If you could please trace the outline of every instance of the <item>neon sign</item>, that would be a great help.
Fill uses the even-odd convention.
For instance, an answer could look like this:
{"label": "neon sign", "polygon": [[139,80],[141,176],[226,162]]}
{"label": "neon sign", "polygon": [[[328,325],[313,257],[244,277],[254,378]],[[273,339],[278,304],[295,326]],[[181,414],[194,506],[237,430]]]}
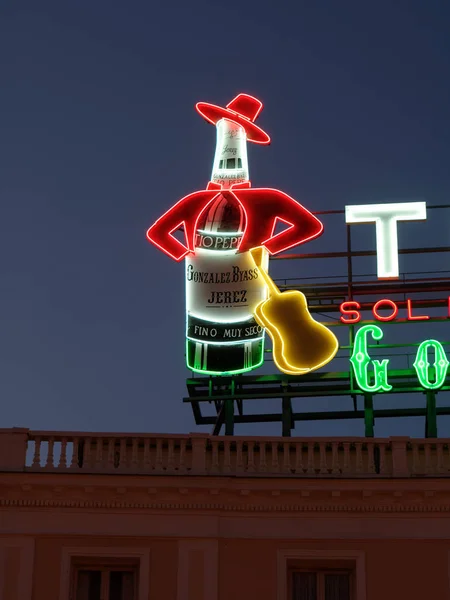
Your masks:
{"label": "neon sign", "polygon": [[[257,310],[267,299],[269,287],[267,283],[268,257],[307,242],[321,235],[324,229],[321,221],[292,197],[276,188],[251,188],[247,151],[247,141],[263,145],[270,144],[270,137],[254,123],[264,106],[259,100],[246,94],[239,94],[224,108],[207,103],[197,103],[196,110],[209,122],[216,126],[216,146],[211,178],[206,188],[189,194],[180,200],[158,219],[147,231],[147,239],[177,262],[185,258],[186,300],[186,345],[187,365],[193,371],[210,374],[225,374],[242,373],[256,368],[263,363],[265,327]],[[331,360],[338,346],[333,333],[327,331],[332,341],[332,352],[322,351],[322,360],[296,372],[307,372]],[[250,251],[260,247],[259,263],[256,267]],[[280,360],[279,369],[292,373],[292,366],[282,365]],[[185,241],[180,241],[175,235],[182,229]],[[317,323],[316,336],[321,331],[327,328]],[[274,233],[280,222],[284,228],[280,233]],[[305,306],[303,313],[313,319]]]}
{"label": "neon sign", "polygon": [[[449,364],[450,364],[446,356],[445,351],[441,343],[435,340],[427,340],[423,342],[419,346],[414,364],[418,379],[423,387],[429,389],[438,389],[444,384]],[[429,349],[433,349],[435,355],[434,372],[435,370],[434,381],[430,381],[430,365],[428,361],[428,353]]]}
{"label": "neon sign", "polygon": [[[365,325],[358,330],[354,342],[353,353],[350,359],[358,386],[364,391],[370,393],[391,391],[392,387],[387,381],[387,370],[389,359],[384,359],[381,361],[371,359],[368,353],[367,344],[367,334],[371,333],[373,339],[377,341],[382,339],[383,335],[381,328],[376,325]],[[371,377],[368,368],[370,364],[373,368],[373,373]]]}
{"label": "neon sign", "polygon": [[280,292],[275,283],[261,264],[263,255],[263,247],[251,249],[251,254],[258,268],[268,287],[270,295],[268,299],[261,302],[255,309],[255,318],[261,327],[265,327],[273,342],[273,359],[279,370],[287,374],[302,375],[318,369],[331,361],[338,351],[339,346],[337,338],[326,326],[314,320],[308,310],[305,296],[302,292],[295,290]]}
{"label": "neon sign", "polygon": [[[367,337],[369,333],[375,341],[380,341],[383,337],[383,330],[375,324],[369,324],[361,327],[356,334],[353,347],[353,352],[350,359],[357,384],[361,390],[367,393],[376,393],[392,391],[392,386],[388,382],[388,371],[389,359],[377,360],[371,359],[369,354]],[[417,377],[423,388],[436,391],[444,385],[449,365],[445,350],[439,341],[431,339],[421,343],[418,348],[414,365]],[[432,366],[429,361],[430,350],[434,351],[434,362]]]}
{"label": "neon sign", "polygon": [[399,221],[414,221],[426,219],[426,202],[408,202],[406,203],[398,203],[350,206],[345,207],[346,222],[351,224],[360,223],[375,223],[376,229],[377,264],[378,278],[383,279],[399,278],[397,226]]}
{"label": "neon sign", "polygon": [[[371,311],[374,318],[379,321],[386,322],[396,320],[399,314],[399,303],[387,298],[379,300],[373,304]],[[340,321],[345,324],[355,324],[361,321],[361,304],[353,300],[340,303],[339,309],[341,313]],[[416,312],[411,299],[407,297],[406,302],[406,321],[418,321],[429,320],[430,316],[426,314],[420,314]],[[447,302],[447,315],[450,319],[450,295]],[[387,314],[381,311],[388,310]]]}

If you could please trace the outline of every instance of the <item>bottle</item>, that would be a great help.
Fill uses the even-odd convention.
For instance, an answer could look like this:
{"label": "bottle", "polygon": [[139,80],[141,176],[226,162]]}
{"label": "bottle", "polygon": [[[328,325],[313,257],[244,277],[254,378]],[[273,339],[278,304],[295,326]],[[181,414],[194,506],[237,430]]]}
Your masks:
{"label": "bottle", "polygon": [[[256,368],[262,364],[264,357],[264,330],[254,319],[254,307],[267,298],[267,287],[254,264],[249,252],[237,253],[245,227],[245,214],[239,202],[225,199],[220,193],[199,217],[196,231],[195,254],[186,256],[186,274],[187,348],[187,367],[196,372],[219,375],[241,373]],[[221,185],[222,189],[227,189],[235,184],[249,181],[246,134],[244,128],[230,120],[222,119],[216,123],[217,139],[211,181]],[[268,254],[264,252],[263,265],[268,269]]]}

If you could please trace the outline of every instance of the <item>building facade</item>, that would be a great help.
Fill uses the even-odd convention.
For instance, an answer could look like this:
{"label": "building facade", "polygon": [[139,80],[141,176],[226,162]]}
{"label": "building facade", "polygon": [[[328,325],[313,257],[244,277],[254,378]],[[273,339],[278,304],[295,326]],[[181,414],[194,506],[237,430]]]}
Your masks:
{"label": "building facade", "polygon": [[450,439],[419,439],[216,437],[200,434],[180,435],[56,432],[35,432],[25,429],[0,429],[0,597],[4,600],[396,600],[450,599]]}

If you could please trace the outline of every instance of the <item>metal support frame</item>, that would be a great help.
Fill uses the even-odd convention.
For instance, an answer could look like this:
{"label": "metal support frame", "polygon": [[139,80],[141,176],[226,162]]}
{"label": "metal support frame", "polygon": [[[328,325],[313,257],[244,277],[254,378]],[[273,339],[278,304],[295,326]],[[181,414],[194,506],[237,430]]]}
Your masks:
{"label": "metal support frame", "polygon": [[437,438],[437,418],[436,397],[436,393],[432,390],[427,390],[426,395],[426,408],[425,431],[425,438]]}
{"label": "metal support frame", "polygon": [[291,437],[291,431],[295,425],[293,418],[293,414],[291,402],[291,399],[287,397],[282,397],[282,437]]}
{"label": "metal support frame", "polygon": [[[436,407],[436,391],[423,389],[418,383],[414,368],[389,370],[389,380],[393,387],[392,392],[404,394],[420,393],[426,396],[426,405],[422,408],[401,408],[375,409],[376,399],[358,388],[350,365],[347,371],[314,373],[299,377],[284,375],[280,373],[272,375],[256,375],[252,374],[220,377],[194,377],[187,379],[188,396],[182,400],[191,404],[196,423],[213,425],[213,435],[219,435],[223,424],[227,435],[233,435],[235,423],[280,422],[282,436],[290,436],[296,422],[302,421],[364,418],[365,437],[374,437],[375,418],[418,416],[425,416],[425,437],[437,437],[437,415],[450,415],[450,406]],[[336,315],[336,322],[329,325],[348,327],[348,345],[341,347],[340,352],[348,352],[353,346],[355,332],[354,325],[342,324],[339,320],[339,304],[346,300],[358,300],[362,311],[370,309],[375,300],[387,296],[393,298],[400,308],[406,307],[406,294],[413,298],[414,306],[419,309],[438,308],[445,313],[441,316],[434,316],[425,322],[449,322],[450,271],[422,273],[421,276],[401,281],[375,281],[371,275],[366,281],[355,281],[353,263],[354,257],[375,256],[376,251],[356,251],[352,249],[351,228],[347,224],[346,252],[306,254],[283,254],[270,260],[290,260],[347,258],[345,283],[335,282],[335,276],[321,277],[319,284],[297,278],[279,284],[280,289],[299,289],[307,296],[309,309],[312,314],[325,312]],[[322,412],[294,411],[291,399],[334,396],[347,397],[353,400],[353,410],[330,410]],[[244,414],[246,403],[265,398],[281,399],[281,411],[277,413]],[[446,247],[400,249],[398,254],[450,253],[450,246]],[[419,344],[369,344],[369,348],[387,349],[404,347],[411,348]],[[202,414],[201,406],[203,402],[214,403],[217,415],[209,416]],[[439,391],[444,392],[450,391],[450,377]],[[397,319],[389,325],[400,325],[410,321],[405,319]],[[358,409],[357,397],[362,397],[364,402],[363,410]],[[323,211],[315,214],[341,214],[345,211]],[[450,205],[440,205],[427,208],[449,209]],[[373,297],[374,301],[367,303],[367,297]],[[358,325],[371,322],[378,321],[361,321]],[[430,300],[429,293],[434,292],[434,297]]]}
{"label": "metal support frame", "polygon": [[224,401],[225,425],[225,435],[230,436],[234,434],[234,399],[227,399]]}
{"label": "metal support frame", "polygon": [[373,398],[372,394],[364,394],[364,412],[365,434],[366,437],[374,437],[374,417]]}

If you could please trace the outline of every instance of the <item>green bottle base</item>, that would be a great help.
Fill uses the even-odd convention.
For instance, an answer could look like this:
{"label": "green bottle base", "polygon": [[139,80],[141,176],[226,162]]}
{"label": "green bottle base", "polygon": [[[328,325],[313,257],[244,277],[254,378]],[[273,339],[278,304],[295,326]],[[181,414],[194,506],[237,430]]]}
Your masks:
{"label": "green bottle base", "polygon": [[261,338],[242,343],[230,344],[210,344],[206,342],[197,342],[190,339],[186,340],[186,357],[187,367],[191,370],[199,373],[215,375],[226,375],[242,373],[258,368],[264,362],[264,338]]}

